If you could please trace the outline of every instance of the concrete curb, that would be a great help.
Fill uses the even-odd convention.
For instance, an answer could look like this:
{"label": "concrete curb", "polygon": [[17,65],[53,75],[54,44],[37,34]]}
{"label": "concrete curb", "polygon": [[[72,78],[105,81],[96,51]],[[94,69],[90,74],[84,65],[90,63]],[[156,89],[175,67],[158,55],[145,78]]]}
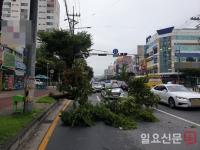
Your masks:
{"label": "concrete curb", "polygon": [[2,144],[2,148],[0,144],[0,149],[3,150],[15,150],[24,142],[25,142],[26,139],[32,135],[34,130],[41,124],[50,113],[53,110],[59,105],[59,101],[57,101],[57,102],[53,104],[42,113],[39,117],[35,119],[26,127],[18,134],[12,139],[3,145]]}

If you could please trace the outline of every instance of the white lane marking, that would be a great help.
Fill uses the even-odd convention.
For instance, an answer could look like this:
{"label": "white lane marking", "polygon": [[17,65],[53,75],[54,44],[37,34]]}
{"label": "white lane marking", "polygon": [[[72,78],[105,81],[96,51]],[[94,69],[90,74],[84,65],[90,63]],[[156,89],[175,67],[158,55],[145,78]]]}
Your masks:
{"label": "white lane marking", "polygon": [[169,113],[161,110],[159,109],[153,108],[156,110],[165,114],[173,117],[181,120],[194,125],[200,127],[200,124],[193,122],[189,120],[183,118]]}
{"label": "white lane marking", "polygon": [[100,96],[96,96],[98,101],[100,102],[102,100],[98,97]]}

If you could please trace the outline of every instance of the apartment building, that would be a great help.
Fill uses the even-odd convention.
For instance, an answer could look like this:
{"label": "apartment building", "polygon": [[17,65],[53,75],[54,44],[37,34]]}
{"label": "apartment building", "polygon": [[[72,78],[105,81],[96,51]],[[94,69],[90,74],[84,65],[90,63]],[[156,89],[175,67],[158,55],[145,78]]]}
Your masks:
{"label": "apartment building", "polygon": [[5,20],[27,20],[29,19],[30,11],[30,0],[4,0],[2,10],[2,19]]}
{"label": "apartment building", "polygon": [[58,0],[39,0],[38,3],[38,17],[37,30],[40,31],[50,31],[54,29],[59,29],[59,25],[60,11],[60,6]]}
{"label": "apartment building", "polygon": [[147,68],[147,72],[150,73],[170,73],[178,72],[178,70],[188,68],[200,68],[200,29],[196,28],[188,28],[176,29],[173,27],[162,29],[157,31],[153,36],[149,36],[146,40],[146,46],[144,56],[145,54]]}

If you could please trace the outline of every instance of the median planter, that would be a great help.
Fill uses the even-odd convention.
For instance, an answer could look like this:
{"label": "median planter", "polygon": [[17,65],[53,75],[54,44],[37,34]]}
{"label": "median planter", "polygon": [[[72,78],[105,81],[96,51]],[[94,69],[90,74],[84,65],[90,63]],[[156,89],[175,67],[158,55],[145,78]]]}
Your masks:
{"label": "median planter", "polygon": [[[38,111],[34,111],[31,113],[21,114],[9,116],[5,116],[9,119],[9,121],[12,126],[12,128],[7,127],[7,129],[4,125],[5,129],[5,132],[9,133],[12,129],[16,128],[13,123],[20,122],[20,124],[23,120],[23,116],[24,118],[24,123],[20,125],[22,126],[17,128],[19,128],[18,134],[14,135],[12,133],[11,138],[6,137],[9,139],[2,143],[0,145],[0,149],[5,150],[16,150],[31,134],[32,136],[33,131],[42,123],[52,110],[53,110],[59,105],[59,101],[55,101],[55,102],[50,104],[46,104],[46,105],[50,105],[43,111]],[[0,118],[0,122],[1,120],[2,119],[7,119],[5,118]],[[0,135],[0,139],[1,141],[1,136],[3,135]],[[2,127],[0,130],[0,133],[1,131]],[[26,120],[27,119],[29,120]],[[0,126],[1,127],[1,124]],[[5,134],[6,136],[6,133]]]}

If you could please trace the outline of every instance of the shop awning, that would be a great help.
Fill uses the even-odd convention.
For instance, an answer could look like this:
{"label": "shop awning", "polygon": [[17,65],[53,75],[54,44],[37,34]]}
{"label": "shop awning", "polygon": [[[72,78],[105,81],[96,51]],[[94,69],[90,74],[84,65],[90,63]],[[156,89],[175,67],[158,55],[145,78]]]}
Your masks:
{"label": "shop awning", "polygon": [[45,75],[36,75],[35,78],[38,79],[47,79],[49,78]]}

